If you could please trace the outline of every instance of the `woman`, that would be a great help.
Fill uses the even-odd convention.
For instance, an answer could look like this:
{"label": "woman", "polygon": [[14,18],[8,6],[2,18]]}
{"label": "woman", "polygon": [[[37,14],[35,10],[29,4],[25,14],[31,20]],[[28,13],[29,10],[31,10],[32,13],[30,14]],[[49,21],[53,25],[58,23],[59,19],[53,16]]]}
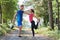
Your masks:
{"label": "woman", "polygon": [[38,27],[38,25],[39,21],[38,21],[36,26],[35,23],[33,19],[33,17],[36,17],[38,19],[34,14],[34,10],[32,9],[31,8],[29,16],[29,20],[31,24],[31,28],[33,36],[35,35],[34,29],[37,29]]}

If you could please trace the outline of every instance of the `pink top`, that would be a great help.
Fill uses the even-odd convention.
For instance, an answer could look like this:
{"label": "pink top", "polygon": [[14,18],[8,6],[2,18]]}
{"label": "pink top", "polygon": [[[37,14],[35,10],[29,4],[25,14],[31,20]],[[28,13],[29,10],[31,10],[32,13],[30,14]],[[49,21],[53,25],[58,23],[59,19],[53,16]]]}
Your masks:
{"label": "pink top", "polygon": [[30,14],[29,15],[29,21],[31,22],[33,20],[34,14],[32,13]]}

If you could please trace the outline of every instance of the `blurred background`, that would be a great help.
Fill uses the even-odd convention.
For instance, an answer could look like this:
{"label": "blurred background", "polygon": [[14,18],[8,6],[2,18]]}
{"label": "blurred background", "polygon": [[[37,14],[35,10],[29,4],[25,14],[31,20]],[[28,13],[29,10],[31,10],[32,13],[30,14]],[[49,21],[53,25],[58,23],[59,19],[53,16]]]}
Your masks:
{"label": "blurred background", "polygon": [[[34,31],[38,34],[48,35],[47,36],[55,38],[56,40],[60,40],[60,0],[0,0],[0,33],[1,37],[3,35],[5,35],[5,33],[9,33],[10,31],[17,28],[17,23],[15,18],[14,20],[14,16],[17,11],[18,9],[19,11],[19,6],[23,4],[25,8],[24,11],[26,11],[32,8],[32,10],[33,8],[35,12],[35,16],[36,14],[38,18],[39,16],[40,20],[39,25],[37,30]],[[24,14],[23,17],[23,29],[27,29],[25,28],[29,29],[32,27],[29,25],[31,25],[29,21],[29,16],[28,18],[29,15]],[[36,18],[35,18],[34,17],[35,25],[37,20]],[[12,29],[11,28],[14,23],[14,28]],[[14,21],[16,22],[13,22]]]}

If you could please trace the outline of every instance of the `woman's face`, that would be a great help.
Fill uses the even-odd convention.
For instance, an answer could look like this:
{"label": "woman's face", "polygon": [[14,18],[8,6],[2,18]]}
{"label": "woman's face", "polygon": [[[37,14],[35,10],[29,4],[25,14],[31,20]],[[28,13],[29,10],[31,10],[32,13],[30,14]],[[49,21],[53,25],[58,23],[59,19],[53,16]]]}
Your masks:
{"label": "woman's face", "polygon": [[31,9],[30,12],[32,12]]}

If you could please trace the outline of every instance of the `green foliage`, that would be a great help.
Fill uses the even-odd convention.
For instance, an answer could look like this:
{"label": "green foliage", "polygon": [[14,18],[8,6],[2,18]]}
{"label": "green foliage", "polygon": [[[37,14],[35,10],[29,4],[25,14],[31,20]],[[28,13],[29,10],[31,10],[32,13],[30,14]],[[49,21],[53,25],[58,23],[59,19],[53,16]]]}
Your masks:
{"label": "green foliage", "polygon": [[56,1],[52,1],[53,3],[52,2],[53,7],[53,11],[54,15],[53,16],[55,20],[57,17],[57,13],[58,13],[57,9],[57,5]]}
{"label": "green foliage", "polygon": [[44,1],[40,0],[40,2],[37,2],[35,5],[35,11],[38,17],[43,17],[44,19],[44,24],[46,27],[49,20],[48,8],[48,4],[47,0],[42,0]]}
{"label": "green foliage", "polygon": [[14,13],[15,15],[15,10],[17,10],[17,0],[1,0],[0,2],[2,9],[3,18],[4,20],[8,20],[8,19],[12,20]]}
{"label": "green foliage", "polygon": [[[17,4],[18,0],[0,0],[0,8],[1,6],[0,10],[2,10],[2,13],[3,21],[6,21],[5,23],[8,21],[6,20],[12,20],[13,16],[14,16],[15,12],[17,9]],[[4,35],[9,32],[11,31],[11,30],[7,24],[6,24],[2,24],[0,27],[0,35]]]}
{"label": "green foliage", "polygon": [[41,34],[42,35],[47,36],[54,39],[55,40],[59,40],[60,38],[60,31],[58,31],[57,27],[53,28],[56,30],[50,30],[48,26],[47,28],[45,27],[40,27],[39,29],[35,30],[35,33]]}
{"label": "green foliage", "polygon": [[11,30],[7,24],[2,24],[0,27],[0,36],[2,35],[6,35],[5,34],[10,32]]}

